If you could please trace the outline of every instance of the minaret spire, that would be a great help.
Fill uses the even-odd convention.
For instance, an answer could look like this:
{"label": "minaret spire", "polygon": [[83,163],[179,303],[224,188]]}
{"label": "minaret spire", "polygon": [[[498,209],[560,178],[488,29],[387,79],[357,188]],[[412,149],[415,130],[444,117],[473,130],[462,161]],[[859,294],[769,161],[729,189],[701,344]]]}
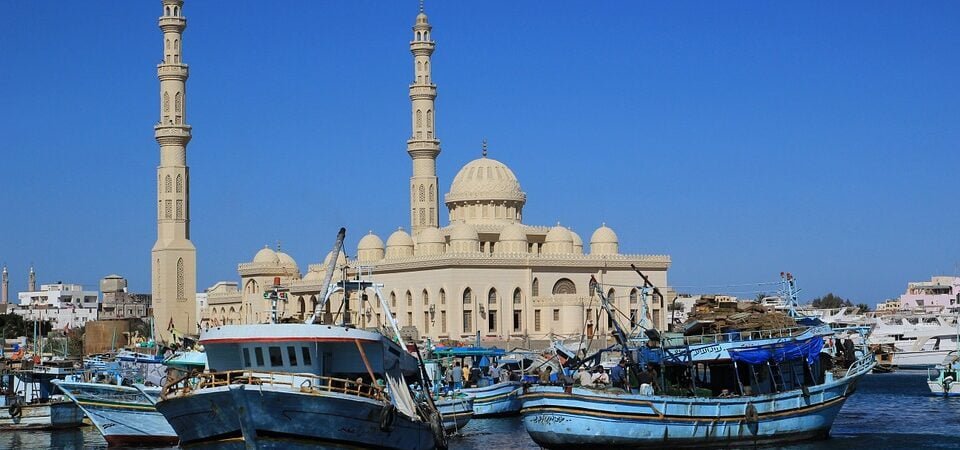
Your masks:
{"label": "minaret spire", "polygon": [[172,330],[193,334],[197,332],[195,316],[196,288],[196,250],[190,240],[189,223],[189,171],[186,159],[186,147],[192,136],[192,130],[186,120],[186,82],[189,75],[188,67],[182,60],[182,36],[187,24],[183,14],[183,0],[161,0],[163,13],[158,22],[163,34],[163,61],[156,67],[160,85],[160,119],[155,126],[155,136],[160,148],[160,163],[157,170],[158,175],[157,240],[152,251],[152,296],[156,334],[161,341],[172,342]]}
{"label": "minaret spire", "polygon": [[413,161],[413,170],[410,187],[411,221],[411,234],[415,237],[423,228],[438,227],[439,207],[438,182],[436,174],[436,159],[441,150],[435,131],[435,102],[437,90],[431,79],[431,56],[435,49],[435,43],[430,36],[432,28],[420,2],[420,13],[416,17],[410,49],[414,57],[414,81],[409,87],[412,106],[412,134],[407,143],[407,151]]}
{"label": "minaret spire", "polygon": [[9,276],[6,264],[4,264],[2,270],[2,288],[0,288],[0,303],[7,304],[9,300]]}
{"label": "minaret spire", "polygon": [[36,292],[36,275],[33,264],[31,263],[28,276],[28,292]]}

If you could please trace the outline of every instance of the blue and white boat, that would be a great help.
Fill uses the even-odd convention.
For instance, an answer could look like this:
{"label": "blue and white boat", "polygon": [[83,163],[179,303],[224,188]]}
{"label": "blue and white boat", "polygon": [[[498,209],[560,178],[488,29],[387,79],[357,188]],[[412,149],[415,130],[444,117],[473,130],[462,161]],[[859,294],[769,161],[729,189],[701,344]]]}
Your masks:
{"label": "blue and white boat", "polygon": [[519,413],[521,404],[519,400],[522,385],[520,381],[510,380],[501,381],[483,373],[490,364],[507,354],[503,349],[475,347],[437,347],[432,350],[432,355],[450,366],[450,360],[457,360],[465,364],[464,358],[471,358],[474,369],[480,373],[476,378],[476,387],[463,388],[457,391],[473,400],[474,418],[515,415]]}
{"label": "blue and white boat", "polygon": [[958,357],[957,352],[953,351],[948,354],[942,363],[933,368],[928,368],[928,386],[932,395],[949,397],[956,396],[960,396],[960,357]]}
{"label": "blue and white boat", "polygon": [[[420,362],[405,349],[399,330],[380,291],[381,285],[362,280],[344,280],[331,286],[332,271],[328,271],[322,290],[326,294],[306,323],[277,323],[275,312],[271,324],[227,325],[204,331],[199,338],[207,355],[208,370],[199,374],[188,374],[165,387],[156,406],[178,434],[181,446],[226,449],[298,449],[367,448],[406,450],[446,449],[446,440],[440,415],[429,400],[417,401],[409,386],[422,375]],[[331,294],[339,290],[364,298],[367,289],[373,290],[395,335],[389,338],[379,332],[356,329],[348,324],[315,324]],[[340,254],[344,232],[341,228],[333,254]],[[278,294],[282,287],[274,286],[274,313]]]}
{"label": "blue and white boat", "polygon": [[137,387],[98,383],[59,381],[53,381],[83,412],[99,430],[109,446],[130,446],[145,445],[168,446],[176,445],[179,439],[176,433],[163,416],[157,410],[154,404],[160,393],[160,387]]}
{"label": "blue and white boat", "polygon": [[474,415],[473,404],[473,399],[465,395],[460,394],[458,395],[444,396],[435,398],[434,403],[441,417],[444,430],[448,433],[455,433],[464,428]]}
{"label": "blue and white boat", "polygon": [[[693,355],[688,345],[668,352],[652,343],[640,349],[631,347],[619,324],[614,324],[620,349],[627,361],[628,377],[638,382],[656,380],[671,389],[655,388],[645,383],[635,390],[631,386],[595,389],[573,386],[530,386],[522,397],[522,422],[533,440],[544,448],[578,448],[583,446],[618,448],[691,447],[769,444],[827,437],[837,414],[848,397],[855,392],[858,380],[872,369],[875,363],[874,356],[865,351],[846,369],[830,369],[831,359],[821,352],[825,338],[814,330],[775,333],[771,336],[752,339],[748,336],[715,335],[710,337],[718,349]],[[659,371],[647,371],[647,362],[659,365]],[[613,317],[600,288],[601,303]],[[633,362],[638,354],[641,363]]]}

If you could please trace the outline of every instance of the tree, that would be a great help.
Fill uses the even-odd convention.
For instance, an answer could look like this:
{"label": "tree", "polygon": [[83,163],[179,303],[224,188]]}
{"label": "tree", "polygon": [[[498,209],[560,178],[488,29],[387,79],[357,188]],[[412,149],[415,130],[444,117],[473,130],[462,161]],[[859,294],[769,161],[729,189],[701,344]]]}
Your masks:
{"label": "tree", "polygon": [[[21,336],[32,336],[34,331],[34,321],[25,321],[22,316],[11,313],[6,314],[0,314],[0,332],[3,338],[8,339],[15,338]],[[40,327],[38,331],[39,335],[46,335],[52,328],[50,322],[46,320],[39,323]]]}
{"label": "tree", "polygon": [[755,298],[755,302],[760,303],[762,302],[764,298],[768,297],[768,294],[765,292],[761,292],[757,293]]}
{"label": "tree", "polygon": [[859,303],[855,306],[859,309],[860,312],[867,312],[871,311],[871,309],[869,305],[865,303]]}
{"label": "tree", "polygon": [[815,298],[812,302],[812,306],[815,308],[832,309],[844,307],[852,307],[853,305],[851,301],[843,298],[832,293],[829,293],[821,297]]}

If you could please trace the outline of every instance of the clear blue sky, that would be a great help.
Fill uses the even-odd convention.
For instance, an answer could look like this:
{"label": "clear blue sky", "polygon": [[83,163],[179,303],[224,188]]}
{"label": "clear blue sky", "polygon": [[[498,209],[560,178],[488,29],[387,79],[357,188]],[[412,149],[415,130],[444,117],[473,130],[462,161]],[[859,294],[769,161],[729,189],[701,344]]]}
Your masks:
{"label": "clear blue sky", "polygon": [[[527,193],[526,224],[567,224],[586,240],[602,221],[618,231],[623,252],[671,254],[670,282],[686,292],[739,290],[705,287],[774,280],[784,269],[798,276],[804,300],[830,292],[868,304],[900,294],[908,282],[956,272],[960,259],[958,192],[960,101],[960,2],[600,2],[428,1],[426,5],[438,44],[433,67],[438,88],[437,127],[443,148],[437,167],[444,193],[459,167],[480,155],[480,140],[489,139],[490,156],[510,165]],[[187,1],[184,59],[191,67],[186,104],[195,135],[187,150],[192,179],[192,239],[198,249],[198,288],[237,278],[236,265],[277,240],[305,268],[327,254],[339,226],[348,227],[348,250],[370,229],[384,238],[399,226],[408,226],[407,188],[411,162],[404,149],[410,125],[407,86],[413,76],[408,44],[417,7],[416,1]],[[155,238],[155,171],[159,155],[152,128],[160,113],[155,65],[161,59],[160,0],[84,2],[5,2],[1,45],[0,157],[0,261],[10,265],[13,292],[25,289],[28,265],[35,262],[40,282],[67,281],[91,285],[109,272],[127,276],[134,291],[149,292],[149,253]]]}

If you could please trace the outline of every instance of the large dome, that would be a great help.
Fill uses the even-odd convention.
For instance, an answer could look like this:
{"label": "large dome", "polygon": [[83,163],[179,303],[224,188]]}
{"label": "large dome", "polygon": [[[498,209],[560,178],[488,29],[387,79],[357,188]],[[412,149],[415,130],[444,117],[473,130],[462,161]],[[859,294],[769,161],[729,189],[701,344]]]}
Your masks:
{"label": "large dome", "polygon": [[521,189],[520,183],[512,171],[504,164],[496,160],[484,157],[472,161],[464,166],[455,177],[451,185],[450,191],[446,194],[445,199],[447,203],[461,201],[482,200],[491,200],[525,202],[525,194]]}
{"label": "large dome", "polygon": [[275,251],[266,246],[264,248],[257,252],[254,257],[252,262],[257,263],[279,263],[280,261]]}

